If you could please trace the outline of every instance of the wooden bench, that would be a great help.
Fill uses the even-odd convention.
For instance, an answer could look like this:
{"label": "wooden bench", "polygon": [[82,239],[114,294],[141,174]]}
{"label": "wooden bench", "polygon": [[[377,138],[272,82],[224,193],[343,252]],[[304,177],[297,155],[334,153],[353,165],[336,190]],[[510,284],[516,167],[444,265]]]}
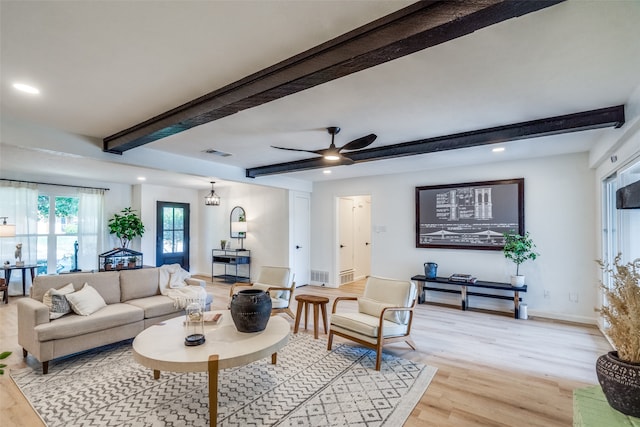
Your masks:
{"label": "wooden bench", "polygon": [[[513,286],[508,283],[481,281],[477,281],[474,283],[470,283],[450,281],[448,278],[438,277],[432,279],[428,279],[423,275],[416,275],[410,279],[418,283],[419,288],[418,303],[424,303],[426,295],[426,291],[431,291],[453,293],[461,295],[461,309],[465,310],[469,307],[468,296],[477,296],[498,299],[513,300],[514,304],[514,318],[518,319],[519,315],[521,298],[519,292],[527,292],[527,285],[519,286]],[[502,295],[493,293],[469,291],[468,288],[492,289],[510,292],[513,292],[513,296],[507,295]],[[460,288],[454,289],[430,286],[426,284],[443,284],[457,286]]]}

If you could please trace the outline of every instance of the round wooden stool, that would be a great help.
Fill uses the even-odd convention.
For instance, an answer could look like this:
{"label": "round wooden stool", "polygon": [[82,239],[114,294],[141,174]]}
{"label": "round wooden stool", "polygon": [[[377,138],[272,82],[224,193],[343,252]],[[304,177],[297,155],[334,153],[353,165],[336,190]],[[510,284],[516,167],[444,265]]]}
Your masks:
{"label": "round wooden stool", "polygon": [[297,311],[294,330],[294,334],[298,334],[300,320],[303,308],[305,309],[305,329],[307,329],[308,321],[308,310],[309,304],[313,304],[314,318],[314,338],[318,339],[318,308],[321,307],[325,335],[327,332],[327,319],[326,306],[329,301],[329,298],[318,296],[301,294],[294,297],[297,302]]}

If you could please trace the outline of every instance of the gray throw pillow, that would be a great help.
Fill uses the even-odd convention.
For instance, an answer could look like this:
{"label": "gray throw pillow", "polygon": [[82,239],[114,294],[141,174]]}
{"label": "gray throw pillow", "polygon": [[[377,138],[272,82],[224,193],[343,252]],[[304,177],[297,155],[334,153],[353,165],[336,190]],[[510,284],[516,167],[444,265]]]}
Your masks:
{"label": "gray throw pillow", "polygon": [[52,293],[51,296],[52,305],[50,309],[50,319],[56,319],[62,316],[71,312],[72,311],[68,301],[65,295],[63,294]]}

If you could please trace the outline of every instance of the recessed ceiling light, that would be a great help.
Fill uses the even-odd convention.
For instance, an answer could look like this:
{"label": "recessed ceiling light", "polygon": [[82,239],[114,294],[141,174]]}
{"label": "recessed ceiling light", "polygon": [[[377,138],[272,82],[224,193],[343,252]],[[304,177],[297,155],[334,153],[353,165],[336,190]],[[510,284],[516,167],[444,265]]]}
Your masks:
{"label": "recessed ceiling light", "polygon": [[505,148],[503,147],[495,147],[497,148],[493,148],[492,151],[493,152],[498,153],[496,152],[501,152],[505,151]]}
{"label": "recessed ceiling light", "polygon": [[32,86],[20,83],[16,83],[12,85],[17,90],[31,94],[38,94],[40,93],[39,89],[36,88]]}
{"label": "recessed ceiling light", "polygon": [[330,170],[323,170],[323,173],[326,174],[330,174],[333,172]]}
{"label": "recessed ceiling light", "polygon": [[136,180],[141,181],[146,181],[146,177],[140,176],[136,178],[138,179]]}

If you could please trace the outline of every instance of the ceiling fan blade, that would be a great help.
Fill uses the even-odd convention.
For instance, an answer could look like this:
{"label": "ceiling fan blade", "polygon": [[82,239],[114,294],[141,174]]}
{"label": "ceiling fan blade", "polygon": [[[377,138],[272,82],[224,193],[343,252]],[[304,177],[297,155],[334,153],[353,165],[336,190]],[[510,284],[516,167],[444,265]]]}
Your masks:
{"label": "ceiling fan blade", "polygon": [[368,146],[374,142],[377,137],[375,134],[369,134],[369,135],[356,139],[346,144],[339,149],[339,151],[346,150],[350,151],[362,149]]}
{"label": "ceiling fan blade", "polygon": [[346,155],[341,155],[341,158],[339,162],[340,165],[351,165],[355,163],[355,161],[350,158],[345,156]]}
{"label": "ceiling fan blade", "polygon": [[305,152],[315,154],[322,155],[325,150],[306,150],[302,149],[288,148],[284,147],[270,146],[273,148],[284,150],[292,151]]}

